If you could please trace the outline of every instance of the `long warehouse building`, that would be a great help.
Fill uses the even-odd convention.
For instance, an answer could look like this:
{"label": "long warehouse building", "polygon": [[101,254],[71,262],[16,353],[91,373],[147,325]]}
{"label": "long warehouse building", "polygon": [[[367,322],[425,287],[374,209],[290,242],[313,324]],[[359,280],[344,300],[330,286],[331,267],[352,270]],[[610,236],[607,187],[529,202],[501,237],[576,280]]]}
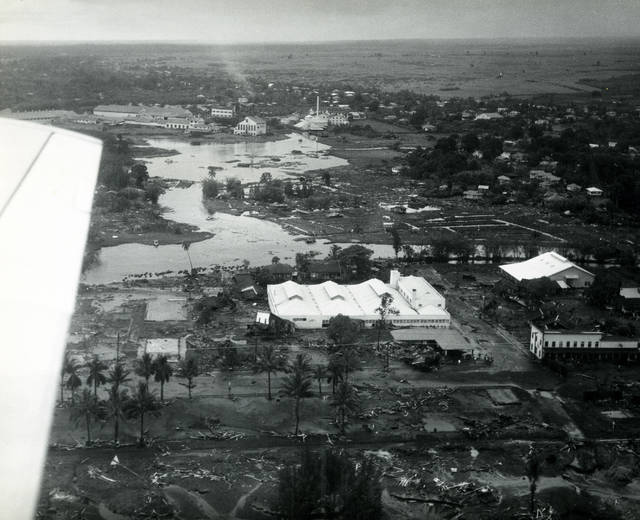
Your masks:
{"label": "long warehouse building", "polygon": [[394,298],[390,308],[397,310],[399,314],[389,315],[387,319],[397,327],[431,327],[446,328],[450,326],[450,315],[445,308],[445,298],[422,277],[412,276],[401,276],[399,271],[391,271],[389,285],[376,278],[354,285],[340,285],[332,281],[328,281],[315,285],[304,285],[291,281],[267,287],[269,306],[272,313],[280,318],[291,321],[300,329],[317,329],[328,326],[329,321],[332,317],[342,314],[363,322],[366,327],[373,327],[381,317],[376,309],[380,307],[382,297],[386,292]]}

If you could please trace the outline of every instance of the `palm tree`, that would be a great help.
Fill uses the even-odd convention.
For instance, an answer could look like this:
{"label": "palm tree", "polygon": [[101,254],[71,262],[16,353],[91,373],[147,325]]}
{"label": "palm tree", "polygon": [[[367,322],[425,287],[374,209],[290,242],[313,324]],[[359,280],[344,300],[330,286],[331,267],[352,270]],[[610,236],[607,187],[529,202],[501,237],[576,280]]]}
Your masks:
{"label": "palm tree", "polygon": [[344,372],[344,367],[339,356],[335,355],[330,357],[328,367],[327,366],[328,377],[327,381],[332,384],[332,394],[335,394],[336,388],[339,383],[343,380]]}
{"label": "palm tree", "polygon": [[341,361],[343,366],[344,374],[344,380],[348,382],[348,377],[350,372],[357,370],[361,370],[360,360],[353,348],[346,347],[340,354]]}
{"label": "palm tree", "polygon": [[75,361],[70,357],[68,353],[65,354],[64,360],[61,368],[60,381],[60,402],[63,403],[64,401],[64,388],[66,383],[64,378],[66,374],[75,373],[78,367]]}
{"label": "palm tree", "polygon": [[327,369],[324,365],[316,365],[313,372],[313,377],[317,380],[318,384],[319,396],[322,397],[322,380],[326,378],[328,374]]}
{"label": "palm tree", "polygon": [[[390,305],[393,303],[393,296],[388,293],[384,293],[381,298],[380,305],[379,307],[375,309],[375,310],[379,317],[377,324],[378,331],[377,338],[377,346],[379,350],[380,345],[380,341],[381,331],[386,328],[387,324],[387,318],[391,315],[398,315],[399,311]],[[387,360],[387,366],[388,364],[388,358]]]}
{"label": "palm tree", "polygon": [[197,361],[195,357],[191,357],[187,360],[183,360],[180,364],[180,375],[188,380],[186,384],[181,383],[182,385],[187,387],[189,399],[193,398],[192,397],[192,389],[196,387],[196,383],[193,383],[193,379],[199,375],[199,369]]}
{"label": "palm tree", "polygon": [[135,374],[145,379],[145,383],[148,385],[150,377],[154,374],[154,368],[153,359],[151,355],[146,351],[140,358],[136,360],[135,367]]}
{"label": "palm tree", "polygon": [[185,251],[187,254],[191,270],[190,269],[190,274],[193,274],[193,266],[190,255],[189,250],[191,243],[192,242],[187,241],[183,241],[182,243],[182,247]]}
{"label": "palm tree", "polygon": [[119,391],[121,386],[123,386],[126,382],[130,381],[130,371],[125,369],[122,363],[117,362],[110,371],[107,377],[107,382],[111,383],[113,389]]}
{"label": "palm tree", "polygon": [[99,356],[94,356],[88,365],[89,369],[89,374],[85,383],[90,386],[93,385],[94,395],[94,399],[97,399],[97,387],[106,383],[107,379],[103,372],[108,368],[106,364],[97,357]]}
{"label": "palm tree", "polygon": [[84,418],[87,431],[87,445],[91,444],[91,419],[99,414],[99,406],[94,396],[92,395],[90,390],[85,388],[80,395],[80,399],[76,402],[71,410],[71,420],[76,423]]}
{"label": "palm tree", "polygon": [[75,394],[77,389],[82,385],[82,381],[78,375],[76,371],[77,369],[77,365],[73,364],[69,366],[71,370],[65,384],[66,388],[70,390],[72,394],[72,404],[75,400]]}
{"label": "palm tree", "polygon": [[[284,378],[282,391],[283,395],[295,399],[295,417],[296,421],[295,428],[295,435],[298,435],[300,412],[300,405],[303,398],[312,397],[311,387],[312,381],[307,372],[305,372],[301,366],[294,363],[292,372]],[[303,355],[297,355],[300,357]]]}
{"label": "palm tree", "polygon": [[331,405],[335,407],[338,414],[340,432],[345,434],[345,426],[346,418],[359,410],[359,399],[352,386],[347,382],[345,381],[340,383],[335,394],[333,395]]}
{"label": "palm tree", "polygon": [[105,402],[106,408],[106,414],[108,418],[112,418],[114,421],[114,443],[119,443],[119,426],[121,420],[125,420],[124,409],[128,400],[128,395],[126,390],[119,390],[113,385],[109,390],[108,398]]}
{"label": "palm tree", "polygon": [[158,414],[159,404],[153,392],[149,391],[147,384],[139,380],[138,387],[127,404],[127,416],[133,418],[140,418],[140,433],[139,442],[140,446],[144,446],[144,418],[146,413],[150,413],[157,416]]}
{"label": "palm tree", "polygon": [[271,387],[271,374],[283,370],[284,366],[283,360],[276,350],[272,345],[267,345],[262,348],[258,359],[258,363],[256,367],[259,372],[267,372],[268,390],[268,400],[272,400]]}
{"label": "palm tree", "polygon": [[161,402],[164,402],[164,384],[170,380],[170,378],[173,374],[173,368],[169,365],[167,356],[161,355],[155,359],[154,364],[155,369],[154,370],[154,377],[155,381],[160,383],[160,396]]}
{"label": "palm tree", "polygon": [[304,353],[299,353],[289,365],[286,371],[293,373],[297,371],[302,372],[306,377],[312,373],[313,369],[312,369],[308,355]]}

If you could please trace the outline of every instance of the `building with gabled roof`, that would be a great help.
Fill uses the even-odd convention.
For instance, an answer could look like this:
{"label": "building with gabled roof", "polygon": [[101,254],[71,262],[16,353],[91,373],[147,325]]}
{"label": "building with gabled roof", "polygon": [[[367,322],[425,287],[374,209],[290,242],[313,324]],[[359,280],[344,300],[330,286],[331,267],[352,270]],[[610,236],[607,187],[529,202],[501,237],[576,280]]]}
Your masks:
{"label": "building with gabled roof", "polygon": [[594,274],[582,268],[555,252],[547,252],[525,261],[500,266],[501,271],[511,279],[519,282],[523,280],[531,280],[541,278],[547,278],[557,283],[562,289],[575,288],[582,288],[589,287],[593,282],[594,278]]}
{"label": "building with gabled roof", "polygon": [[450,316],[445,307],[445,300],[424,278],[412,276],[402,277],[398,271],[392,271],[389,285],[374,278],[358,284],[342,285],[329,280],[317,285],[303,285],[292,281],[266,286],[270,310],[276,316],[293,322],[300,329],[316,329],[328,326],[330,318],[341,314],[363,322],[364,326],[373,327],[380,319],[378,311],[383,295],[388,294],[394,298],[391,307],[398,312],[394,315],[389,315],[387,319],[396,326],[407,327],[450,327]]}
{"label": "building with gabled roof", "polygon": [[237,124],[234,130],[234,135],[246,135],[253,136],[262,135],[266,134],[267,130],[267,125],[266,120],[257,116],[247,116]]}

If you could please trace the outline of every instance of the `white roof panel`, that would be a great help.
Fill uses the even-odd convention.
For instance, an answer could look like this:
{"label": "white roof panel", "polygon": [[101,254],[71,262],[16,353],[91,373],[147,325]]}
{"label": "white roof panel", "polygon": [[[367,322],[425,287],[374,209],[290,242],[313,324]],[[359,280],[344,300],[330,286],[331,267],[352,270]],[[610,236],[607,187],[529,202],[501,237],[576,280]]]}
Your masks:
{"label": "white roof panel", "polygon": [[552,276],[568,269],[574,267],[588,273],[588,271],[584,270],[556,252],[548,252],[522,262],[504,265],[500,266],[501,269],[514,278],[519,281]]}

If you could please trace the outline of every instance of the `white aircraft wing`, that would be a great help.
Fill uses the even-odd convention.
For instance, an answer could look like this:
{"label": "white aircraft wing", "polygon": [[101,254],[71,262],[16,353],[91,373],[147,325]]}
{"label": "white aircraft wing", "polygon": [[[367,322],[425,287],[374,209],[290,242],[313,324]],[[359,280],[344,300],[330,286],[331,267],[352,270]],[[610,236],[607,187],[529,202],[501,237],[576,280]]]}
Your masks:
{"label": "white aircraft wing", "polygon": [[102,146],[100,140],[56,128],[0,118],[0,338],[2,353],[0,367],[0,516],[13,519],[32,519],[39,494],[41,472],[43,467],[70,317],[73,311]]}

